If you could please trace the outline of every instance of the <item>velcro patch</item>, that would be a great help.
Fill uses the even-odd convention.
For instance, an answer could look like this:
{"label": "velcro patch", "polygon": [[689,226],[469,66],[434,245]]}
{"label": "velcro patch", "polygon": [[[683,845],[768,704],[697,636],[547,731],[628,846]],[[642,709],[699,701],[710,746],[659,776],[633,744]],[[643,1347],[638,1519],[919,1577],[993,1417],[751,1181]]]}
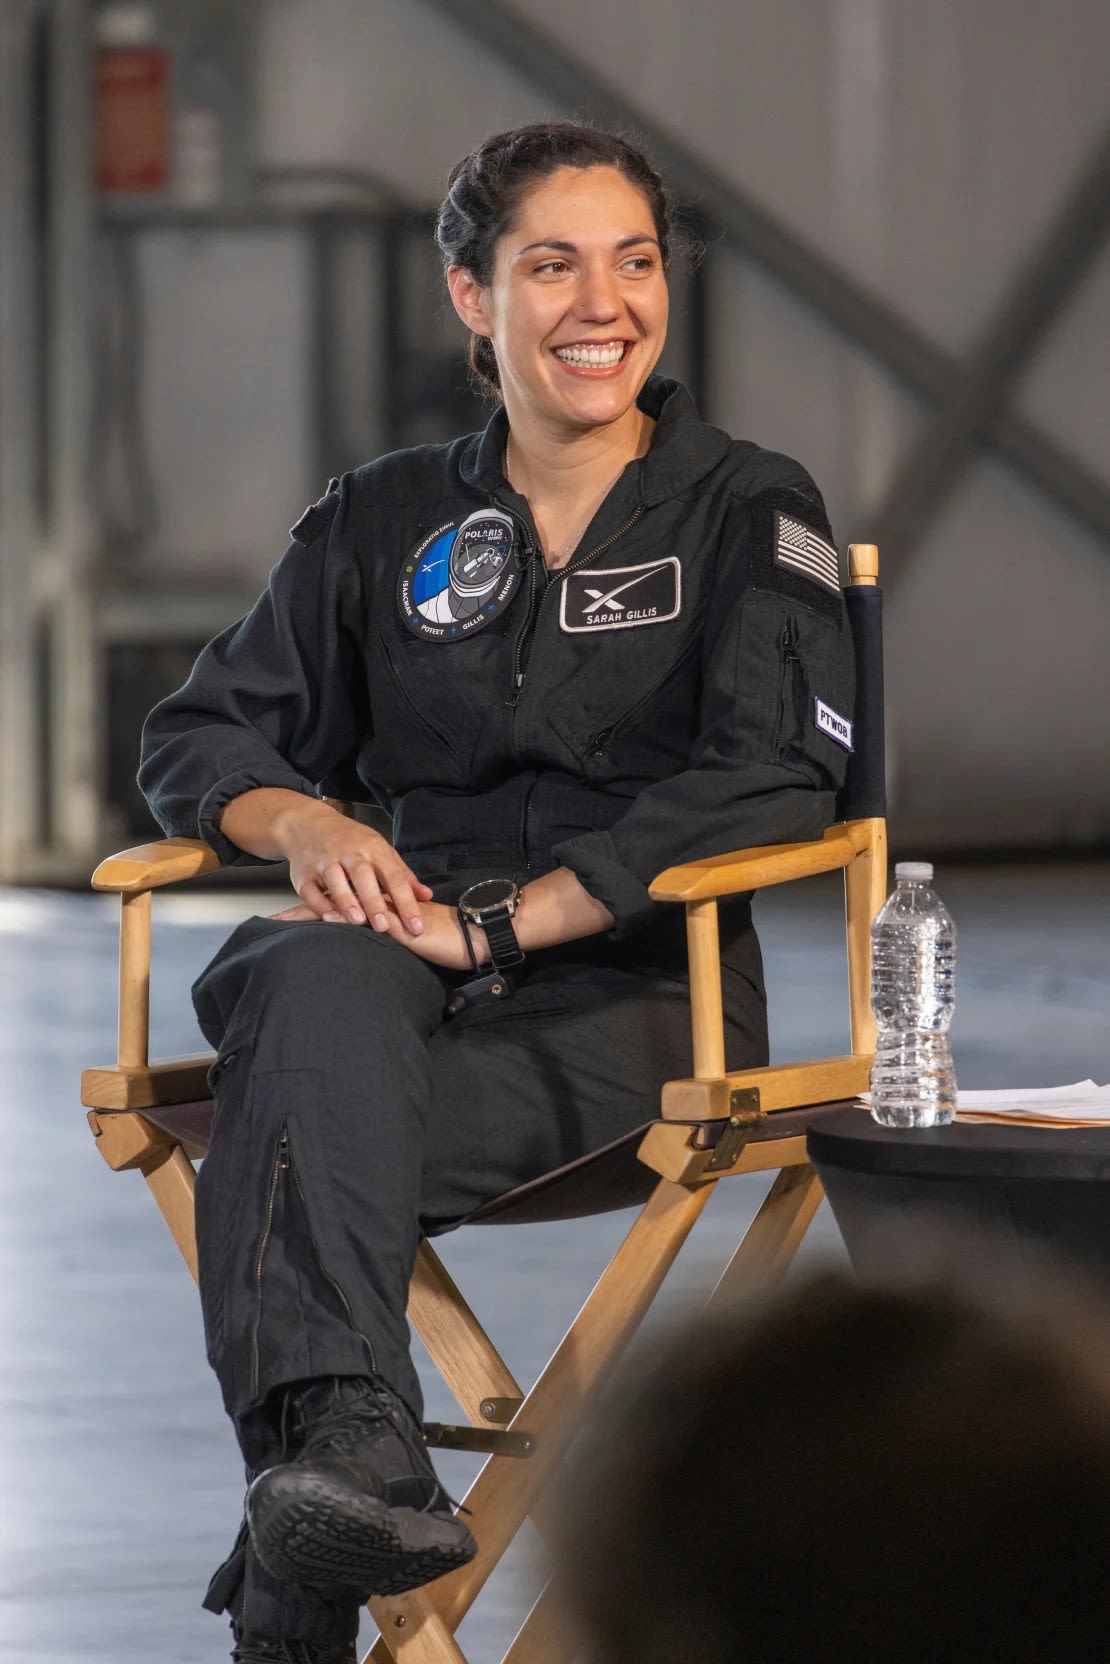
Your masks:
{"label": "velcro patch", "polygon": [[853,723],[841,716],[819,698],[814,699],[814,721],[818,729],[848,752],[853,752]]}
{"label": "velcro patch", "polygon": [[339,480],[333,478],[329,483],[327,493],[314,504],[309,506],[289,531],[289,537],[307,547],[330,525],[339,503]]}
{"label": "velcro patch", "polygon": [[777,566],[785,567],[835,592],[840,591],[839,558],[835,547],[802,521],[777,511],[774,517],[774,561]]}
{"label": "velcro patch", "polygon": [[666,557],[634,566],[603,569],[593,568],[570,574],[562,582],[560,629],[567,633],[583,633],[600,629],[613,629],[654,625],[676,617],[681,609],[681,566],[677,557]]}

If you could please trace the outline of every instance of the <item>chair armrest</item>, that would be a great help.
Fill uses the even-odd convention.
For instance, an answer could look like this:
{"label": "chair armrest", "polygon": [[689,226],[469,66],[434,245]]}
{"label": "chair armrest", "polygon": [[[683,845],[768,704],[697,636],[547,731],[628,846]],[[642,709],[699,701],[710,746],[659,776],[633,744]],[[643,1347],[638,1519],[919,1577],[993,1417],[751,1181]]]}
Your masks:
{"label": "chair armrest", "polygon": [[135,894],[218,870],[221,864],[218,855],[208,844],[198,839],[175,837],[134,847],[106,858],[95,870],[91,881],[93,889],[124,894]]}
{"label": "chair armrest", "polygon": [[766,887],[823,872],[845,868],[871,843],[873,823],[865,820],[845,823],[828,828],[821,840],[756,847],[684,863],[664,870],[652,882],[648,891],[655,901],[695,902]]}

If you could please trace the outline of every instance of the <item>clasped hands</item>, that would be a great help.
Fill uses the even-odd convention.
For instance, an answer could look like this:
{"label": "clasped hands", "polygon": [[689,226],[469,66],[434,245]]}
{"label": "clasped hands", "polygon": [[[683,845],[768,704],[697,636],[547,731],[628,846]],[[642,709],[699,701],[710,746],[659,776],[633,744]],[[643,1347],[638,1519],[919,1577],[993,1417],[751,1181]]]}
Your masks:
{"label": "clasped hands", "polygon": [[[274,831],[289,865],[291,882],[301,902],[271,916],[284,920],[312,920],[370,928],[395,940],[422,959],[447,969],[462,971],[472,967],[456,908],[434,901],[432,888],[420,881],[383,836],[323,804],[308,802],[274,824]],[[489,957],[484,933],[477,925],[466,925],[478,962]]]}

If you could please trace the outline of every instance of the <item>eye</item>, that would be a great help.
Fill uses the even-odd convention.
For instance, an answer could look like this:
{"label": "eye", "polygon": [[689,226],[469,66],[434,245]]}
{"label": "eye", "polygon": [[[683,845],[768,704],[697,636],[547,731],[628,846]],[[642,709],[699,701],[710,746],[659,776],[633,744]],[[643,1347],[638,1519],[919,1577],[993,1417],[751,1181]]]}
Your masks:
{"label": "eye", "polygon": [[549,275],[559,276],[570,269],[568,263],[560,258],[555,258],[537,265],[534,269],[535,274],[540,276]]}
{"label": "eye", "polygon": [[623,269],[632,272],[635,276],[648,273],[655,269],[656,262],[654,256],[647,254],[639,254],[631,257],[623,263]]}

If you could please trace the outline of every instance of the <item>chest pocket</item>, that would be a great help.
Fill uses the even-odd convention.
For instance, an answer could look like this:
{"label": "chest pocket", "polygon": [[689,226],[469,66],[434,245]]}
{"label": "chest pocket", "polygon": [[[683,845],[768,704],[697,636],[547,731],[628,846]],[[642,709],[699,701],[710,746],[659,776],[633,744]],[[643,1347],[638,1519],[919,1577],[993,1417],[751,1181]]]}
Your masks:
{"label": "chest pocket", "polygon": [[376,671],[371,694],[378,765],[405,780],[425,777],[420,766],[435,756],[449,763],[460,784],[472,785],[475,754],[492,709],[499,709],[508,688],[512,620],[508,615],[466,640],[445,642],[423,641],[401,630],[390,617],[374,626]]}
{"label": "chest pocket", "polygon": [[551,722],[587,775],[605,776],[619,759],[626,770],[643,777],[661,776],[686,757],[696,732],[700,693],[700,634],[677,620],[650,633],[654,651],[648,651],[648,631],[638,632],[634,643],[625,635],[606,632],[590,645],[594,658],[569,691],[572,696],[561,701],[551,711]]}

